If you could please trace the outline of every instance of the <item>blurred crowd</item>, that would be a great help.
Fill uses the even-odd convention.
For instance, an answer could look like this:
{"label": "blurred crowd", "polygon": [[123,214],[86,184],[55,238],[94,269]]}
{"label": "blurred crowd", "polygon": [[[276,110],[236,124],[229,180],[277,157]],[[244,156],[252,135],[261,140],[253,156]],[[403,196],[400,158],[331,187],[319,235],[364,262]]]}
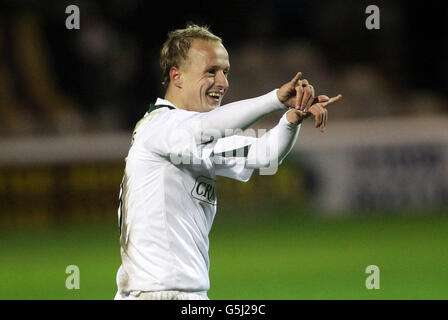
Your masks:
{"label": "blurred crowd", "polygon": [[[195,1],[168,6],[161,3],[140,0],[82,1],[16,1],[0,0],[0,136],[52,134],[130,130],[147,109],[147,105],[163,94],[158,62],[159,51],[168,31],[185,25],[187,21],[209,25],[214,33],[222,37],[230,55],[230,89],[224,102],[256,96],[272,90],[291,78],[297,71],[301,71],[320,92],[329,95],[343,94],[344,100],[330,112],[332,119],[344,118],[448,114],[447,96],[448,68],[446,42],[447,27],[442,22],[448,17],[446,11],[425,5],[431,16],[415,7],[410,8],[402,1],[380,3],[381,30],[367,30],[365,24],[367,3],[305,0],[251,1],[228,1],[226,5],[216,6],[207,1]],[[67,15],[64,8],[75,3],[80,9],[80,30],[69,30],[64,26]],[[428,34],[441,36],[439,43],[428,38]]]}

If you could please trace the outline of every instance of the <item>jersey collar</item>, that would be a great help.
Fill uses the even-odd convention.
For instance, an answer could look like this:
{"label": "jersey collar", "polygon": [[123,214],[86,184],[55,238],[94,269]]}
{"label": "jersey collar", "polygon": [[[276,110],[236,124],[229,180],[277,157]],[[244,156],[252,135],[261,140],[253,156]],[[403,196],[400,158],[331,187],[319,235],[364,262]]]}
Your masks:
{"label": "jersey collar", "polygon": [[169,101],[165,99],[159,98],[157,98],[155,105],[158,106],[156,105],[161,105],[170,106],[174,108],[178,109],[174,104]]}
{"label": "jersey collar", "polygon": [[150,104],[147,113],[148,114],[157,109],[166,107],[170,109],[171,110],[177,108],[169,101],[164,99],[158,98],[155,104]]}

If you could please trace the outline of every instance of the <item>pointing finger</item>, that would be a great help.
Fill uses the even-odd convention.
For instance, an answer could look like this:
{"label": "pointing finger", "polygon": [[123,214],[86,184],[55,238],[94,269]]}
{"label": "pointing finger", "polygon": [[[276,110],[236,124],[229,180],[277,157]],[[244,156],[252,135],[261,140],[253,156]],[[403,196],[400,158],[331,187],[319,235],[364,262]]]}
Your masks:
{"label": "pointing finger", "polygon": [[320,95],[316,97],[315,97],[312,102],[312,105],[319,103],[326,102],[330,99],[327,95]]}
{"label": "pointing finger", "polygon": [[330,99],[322,104],[323,107],[325,107],[329,104],[339,101],[341,98],[342,100],[342,96],[340,93],[338,96],[330,98]]}
{"label": "pointing finger", "polygon": [[298,72],[291,81],[291,82],[294,87],[298,84],[297,83],[302,75],[302,73],[300,72]]}
{"label": "pointing finger", "polygon": [[319,95],[317,98],[317,102],[326,102],[331,99],[326,95]]}

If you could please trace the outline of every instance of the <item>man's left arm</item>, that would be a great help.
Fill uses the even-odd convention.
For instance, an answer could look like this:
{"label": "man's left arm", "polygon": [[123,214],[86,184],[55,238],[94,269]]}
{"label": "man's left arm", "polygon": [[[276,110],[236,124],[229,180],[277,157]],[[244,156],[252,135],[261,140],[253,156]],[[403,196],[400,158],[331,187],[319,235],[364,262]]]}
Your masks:
{"label": "man's left arm", "polygon": [[251,144],[246,158],[245,167],[253,169],[260,168],[265,168],[270,166],[274,163],[280,164],[289,153],[297,141],[301,126],[301,122],[293,123],[288,120],[288,111],[281,118],[278,124],[259,138],[252,144]]}
{"label": "man's left arm", "polygon": [[303,110],[299,109],[291,109],[283,115],[278,124],[250,146],[245,165],[248,168],[263,168],[271,166],[273,164],[281,164],[284,159],[290,152],[297,140],[299,133],[302,121],[313,114],[315,121],[315,127],[324,132],[328,118],[328,113],[326,106],[339,100],[343,96],[339,95],[330,99],[326,95],[322,95],[317,98],[318,102],[310,107]]}

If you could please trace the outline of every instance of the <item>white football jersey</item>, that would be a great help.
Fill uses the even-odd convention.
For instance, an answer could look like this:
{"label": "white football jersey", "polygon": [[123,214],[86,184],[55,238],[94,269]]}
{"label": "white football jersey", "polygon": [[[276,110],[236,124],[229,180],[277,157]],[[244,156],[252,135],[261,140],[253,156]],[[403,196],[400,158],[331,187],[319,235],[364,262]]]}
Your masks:
{"label": "white football jersey", "polygon": [[231,136],[226,138],[212,139],[207,143],[201,143],[194,135],[199,124],[196,120],[198,113],[175,108],[169,101],[159,98],[155,105],[164,105],[173,107],[161,107],[145,115],[136,126],[127,158],[120,194],[119,222],[122,264],[117,275],[118,292],[143,291],[161,291],[176,290],[192,292],[208,291],[209,287],[209,241],[208,237],[216,212],[217,199],[216,174],[247,182],[254,169],[246,168],[244,157],[232,157],[220,162],[220,153],[243,148],[251,144],[255,138],[243,136]]}

